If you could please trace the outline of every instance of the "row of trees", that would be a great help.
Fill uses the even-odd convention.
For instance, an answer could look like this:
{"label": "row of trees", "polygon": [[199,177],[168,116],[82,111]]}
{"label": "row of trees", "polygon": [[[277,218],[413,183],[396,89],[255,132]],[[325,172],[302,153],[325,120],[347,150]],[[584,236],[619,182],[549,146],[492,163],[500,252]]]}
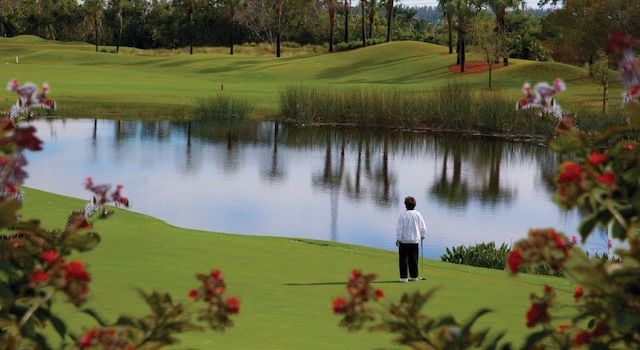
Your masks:
{"label": "row of trees", "polygon": [[[640,15],[640,9],[635,0],[540,0],[541,4],[559,5],[555,10],[542,13],[526,9],[524,0],[438,0],[438,7],[401,7],[393,0],[105,0],[0,0],[0,36],[30,34],[59,41],[83,41],[95,43],[97,49],[101,45],[137,47],[141,49],[199,47],[228,46],[232,55],[234,44],[264,42],[277,45],[279,54],[280,40],[301,44],[328,45],[331,52],[336,42],[360,42],[365,46],[373,39],[384,41],[399,40],[416,40],[448,45],[450,53],[457,52],[457,63],[464,69],[466,46],[472,46],[486,53],[486,42],[492,42],[506,66],[509,57],[544,60],[550,57],[561,62],[591,65],[601,59],[601,49],[611,30],[619,30],[640,36],[640,23],[632,20]],[[440,14],[438,22],[418,18],[419,14],[435,12]],[[493,25],[485,23],[491,18]]]}
{"label": "row of trees", "polygon": [[[87,0],[81,3],[76,0],[0,0],[0,35],[7,36],[30,34],[53,40],[93,42],[97,45],[128,46],[146,49],[153,48],[175,48],[192,46],[231,46],[235,43],[264,42],[274,44],[280,35],[283,40],[304,44],[323,44],[329,41],[330,27],[335,28],[336,40],[358,38],[362,35],[371,38],[386,35],[390,40],[392,35],[396,38],[404,32],[420,32],[427,24],[416,19],[414,9],[396,6],[392,0],[349,1],[333,0],[269,0],[265,1],[245,0]],[[366,19],[367,31],[363,30],[353,34],[348,31],[358,25]],[[395,32],[391,32],[391,23],[398,26]],[[338,28],[336,23],[345,24]],[[393,12],[393,19],[389,20]]]}

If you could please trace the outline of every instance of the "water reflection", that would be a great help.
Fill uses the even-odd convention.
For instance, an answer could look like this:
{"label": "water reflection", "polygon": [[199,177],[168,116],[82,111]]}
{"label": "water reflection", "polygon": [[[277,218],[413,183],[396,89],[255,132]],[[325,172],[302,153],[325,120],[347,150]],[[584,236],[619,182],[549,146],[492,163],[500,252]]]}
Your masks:
{"label": "water reflection", "polygon": [[[446,247],[490,241],[512,243],[535,227],[554,227],[571,235],[577,226],[579,213],[564,213],[550,201],[558,156],[544,146],[478,137],[350,128],[324,127],[304,128],[232,119],[221,121],[183,122],[129,122],[97,120],[38,121],[36,126],[45,143],[44,151],[26,155],[30,161],[28,186],[82,198],[88,197],[81,185],[88,175],[97,181],[122,183],[133,204],[132,210],[157,217],[177,226],[222,232],[324,239],[394,250],[395,221],[403,209],[402,199],[409,194],[415,197],[428,225],[428,238],[425,242],[426,257],[439,258]],[[602,235],[595,235],[593,244],[602,246]]]}

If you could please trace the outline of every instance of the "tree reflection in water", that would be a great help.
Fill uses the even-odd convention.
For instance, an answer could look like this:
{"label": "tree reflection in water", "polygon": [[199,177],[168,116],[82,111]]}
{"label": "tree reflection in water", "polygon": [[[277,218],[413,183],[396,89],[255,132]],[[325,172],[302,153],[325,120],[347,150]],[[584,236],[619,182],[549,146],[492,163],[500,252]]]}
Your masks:
{"label": "tree reflection in water", "polygon": [[[213,121],[171,122],[125,122],[104,120],[40,121],[35,123],[46,144],[44,151],[27,157],[40,160],[30,163],[28,186],[84,198],[80,185],[86,176],[121,179],[134,203],[133,210],[154,216],[179,226],[222,232],[315,238],[395,250],[393,232],[397,216],[403,210],[402,197],[414,195],[431,228],[426,255],[439,258],[445,247],[482,241],[510,242],[526,235],[528,229],[541,226],[575,231],[576,213],[564,214],[550,201],[558,156],[543,145],[461,135],[343,127],[297,127],[237,119]],[[48,173],[66,173],[61,179],[44,176]],[[43,137],[41,132],[47,128],[53,131]],[[32,164],[43,169],[31,169]]]}

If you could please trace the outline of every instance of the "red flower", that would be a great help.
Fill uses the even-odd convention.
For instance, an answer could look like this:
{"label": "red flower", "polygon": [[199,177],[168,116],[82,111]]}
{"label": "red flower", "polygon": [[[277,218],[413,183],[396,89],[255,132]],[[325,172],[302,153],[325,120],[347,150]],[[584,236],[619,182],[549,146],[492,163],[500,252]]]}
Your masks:
{"label": "red flower", "polygon": [[225,300],[226,306],[226,311],[233,314],[237,314],[239,311],[240,305],[240,301],[235,297],[230,297]]}
{"label": "red flower", "polygon": [[51,276],[47,273],[41,270],[36,270],[32,273],[31,277],[31,281],[37,284],[39,284],[43,282],[46,282],[50,277]]}
{"label": "red flower", "polygon": [[511,251],[508,256],[507,258],[507,262],[511,272],[515,273],[517,272],[519,267],[523,262],[524,261],[521,255],[521,253],[519,249],[514,249],[516,250]]}
{"label": "red flower", "polygon": [[575,302],[578,302],[584,294],[584,290],[583,290],[582,286],[578,286],[575,290],[573,296],[575,300]]}
{"label": "red flower", "polygon": [[333,310],[335,314],[340,314],[345,312],[346,310],[347,302],[346,298],[342,297],[338,297],[334,299],[333,304]]}
{"label": "red flower", "polygon": [[612,172],[605,172],[597,177],[597,180],[601,183],[608,186],[612,186],[614,185],[616,181],[615,176]]}
{"label": "red flower", "polygon": [[349,278],[350,283],[351,282],[361,277],[362,276],[362,272],[359,270],[358,269],[353,269]]}
{"label": "red flower", "polygon": [[221,271],[218,269],[211,271],[210,276],[214,278],[215,279],[221,280],[223,279]]}
{"label": "red flower", "polygon": [[195,289],[194,289],[190,291],[188,295],[189,297],[190,298],[195,300],[196,299],[198,295],[198,291]]}
{"label": "red flower", "polygon": [[632,46],[636,45],[640,45],[640,40],[634,40],[630,34],[620,31],[611,31],[611,37],[607,43],[606,42],[605,51],[609,54],[613,52],[623,51],[628,49]]}
{"label": "red flower", "polygon": [[47,262],[51,264],[55,262],[57,259],[57,254],[55,250],[48,250],[50,251],[43,252],[40,257],[42,261]]}
{"label": "red flower", "polygon": [[375,295],[377,301],[378,300],[384,297],[384,293],[383,291],[378,289],[378,290],[375,291]]}
{"label": "red flower", "polygon": [[90,281],[90,276],[88,272],[84,268],[84,263],[81,261],[72,261],[65,265],[64,266],[65,274],[65,278],[67,281],[74,280],[86,282]]}
{"label": "red flower", "polygon": [[626,143],[622,146],[625,150],[632,151],[633,151],[637,148],[637,144],[635,143]]}
{"label": "red flower", "polygon": [[578,346],[589,344],[591,341],[591,337],[588,331],[583,331],[576,335],[576,336],[574,340],[575,345]]}
{"label": "red flower", "polygon": [[592,338],[597,338],[606,335],[609,331],[610,329],[607,322],[606,321],[602,321],[598,323],[597,323],[594,329],[591,333]]}
{"label": "red flower", "polygon": [[603,154],[595,151],[591,153],[591,154],[589,157],[589,162],[594,166],[596,166],[605,162],[606,160],[606,155]]}
{"label": "red flower", "polygon": [[549,320],[549,315],[547,312],[547,305],[543,303],[535,303],[531,305],[531,306],[526,315],[527,319],[527,327],[534,327],[537,323],[541,322],[545,322]]}
{"label": "red flower", "polygon": [[581,166],[573,162],[566,162],[562,164],[562,172],[559,173],[557,177],[557,183],[565,183],[570,182],[579,181],[583,170]]}
{"label": "red flower", "polygon": [[92,340],[97,334],[98,333],[98,329],[96,328],[92,328],[91,330],[84,335],[80,341],[81,348],[83,349],[91,346]]}
{"label": "red flower", "polygon": [[36,131],[35,127],[28,127],[24,128],[16,129],[13,136],[15,142],[20,148],[27,149],[33,151],[37,151],[42,150],[42,141],[34,135]]}

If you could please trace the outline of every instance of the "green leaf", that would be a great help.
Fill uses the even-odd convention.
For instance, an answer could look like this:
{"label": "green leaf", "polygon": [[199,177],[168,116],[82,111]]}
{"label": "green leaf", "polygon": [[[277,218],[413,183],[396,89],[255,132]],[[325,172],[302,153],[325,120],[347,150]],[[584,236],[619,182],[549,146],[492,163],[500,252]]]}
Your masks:
{"label": "green leaf", "polygon": [[526,349],[534,349],[536,344],[553,333],[553,331],[549,330],[541,330],[543,331],[536,332],[531,334],[527,337],[525,345],[521,348]]}
{"label": "green leaf", "polygon": [[571,153],[578,149],[582,147],[583,143],[582,138],[573,133],[559,133],[557,137],[549,140],[548,145],[554,152],[562,154]]}
{"label": "green leaf", "polygon": [[102,316],[92,309],[86,308],[82,310],[82,312],[90,316],[98,322],[98,323],[101,327],[105,327],[109,326],[109,322],[105,320]]}
{"label": "green leaf", "polygon": [[640,104],[639,105],[636,101],[628,103],[625,107],[625,111],[629,114],[629,125],[635,128],[640,128]]}
{"label": "green leaf", "polygon": [[578,228],[578,231],[583,241],[585,241],[595,228],[599,224],[606,227],[606,223],[613,217],[611,213],[606,209],[601,209],[589,215],[584,219],[583,219]]}
{"label": "green leaf", "polygon": [[617,221],[619,220],[614,220],[612,223],[610,232],[613,238],[616,238],[621,240],[625,240],[627,235],[627,233],[623,226]]}
{"label": "green leaf", "polygon": [[81,252],[89,251],[95,248],[100,242],[100,236],[96,233],[90,232],[85,234],[76,236],[71,245],[71,246]]}
{"label": "green leaf", "polygon": [[59,318],[52,314],[51,313],[50,318],[51,322],[54,328],[63,340],[64,339],[66,334],[67,330],[66,324],[65,324],[63,319]]}

